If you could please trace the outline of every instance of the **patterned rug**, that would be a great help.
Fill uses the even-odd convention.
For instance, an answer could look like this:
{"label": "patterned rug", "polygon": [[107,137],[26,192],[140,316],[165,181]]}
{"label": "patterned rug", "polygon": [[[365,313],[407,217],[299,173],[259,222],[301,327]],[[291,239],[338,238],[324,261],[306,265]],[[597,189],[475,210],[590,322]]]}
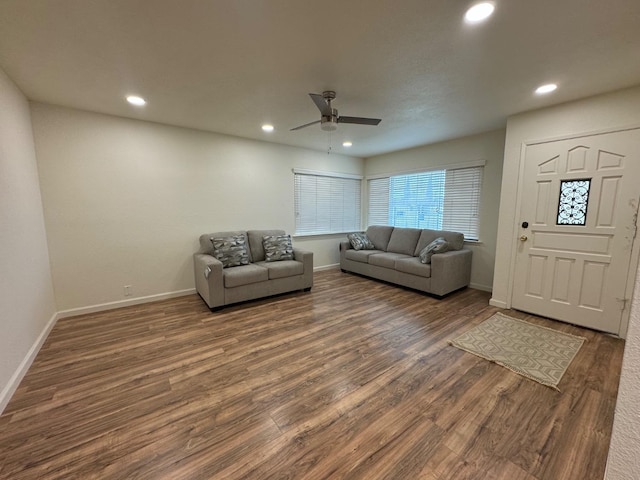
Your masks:
{"label": "patterned rug", "polygon": [[497,313],[481,324],[471,329],[449,343],[456,347],[505,367],[521,375],[557,390],[557,386],[569,365],[586,339],[584,338],[543,327],[510,317],[501,313]]}

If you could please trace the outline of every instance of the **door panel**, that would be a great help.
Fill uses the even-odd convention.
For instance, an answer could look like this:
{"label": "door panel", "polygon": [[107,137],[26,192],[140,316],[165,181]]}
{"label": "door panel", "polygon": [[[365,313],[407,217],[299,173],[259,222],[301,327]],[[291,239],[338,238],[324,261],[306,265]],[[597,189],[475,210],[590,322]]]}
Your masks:
{"label": "door panel", "polygon": [[640,190],[640,130],[636,129],[588,137],[548,142],[527,146],[524,153],[524,179],[520,195],[520,223],[528,222],[528,228],[520,227],[511,306],[536,314],[604,331],[619,334],[633,243]]}

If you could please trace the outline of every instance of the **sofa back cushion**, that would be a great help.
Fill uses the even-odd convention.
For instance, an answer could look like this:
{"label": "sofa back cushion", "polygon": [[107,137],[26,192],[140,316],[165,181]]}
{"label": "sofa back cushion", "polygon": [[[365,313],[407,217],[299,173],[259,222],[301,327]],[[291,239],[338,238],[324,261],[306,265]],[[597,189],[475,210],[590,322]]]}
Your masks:
{"label": "sofa back cushion", "polygon": [[421,234],[421,229],[395,227],[391,235],[387,248],[388,252],[400,253],[408,255],[414,255],[417,243]]}
{"label": "sofa back cushion", "polygon": [[418,257],[422,250],[437,238],[442,237],[446,240],[449,245],[449,250],[459,250],[463,248],[464,244],[464,236],[462,233],[456,232],[437,230],[423,229],[414,252],[413,255]]}
{"label": "sofa back cushion", "polygon": [[392,233],[395,227],[389,226],[368,226],[366,233],[367,237],[371,240],[377,250],[386,251]]}
{"label": "sofa back cushion", "polygon": [[272,236],[285,235],[285,230],[273,230],[248,230],[247,233],[250,253],[251,261],[254,262],[265,261],[265,253],[263,245],[263,236]]}

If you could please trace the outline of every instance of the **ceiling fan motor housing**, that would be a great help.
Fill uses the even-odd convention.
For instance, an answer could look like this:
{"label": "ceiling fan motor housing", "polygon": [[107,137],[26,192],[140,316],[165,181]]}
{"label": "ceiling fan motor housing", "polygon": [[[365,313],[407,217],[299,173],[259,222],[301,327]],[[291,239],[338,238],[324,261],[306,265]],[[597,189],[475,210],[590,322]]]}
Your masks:
{"label": "ceiling fan motor housing", "polygon": [[321,129],[324,131],[333,131],[337,130],[338,126],[338,114],[337,109],[331,108],[332,114],[331,116],[322,116],[321,121]]}

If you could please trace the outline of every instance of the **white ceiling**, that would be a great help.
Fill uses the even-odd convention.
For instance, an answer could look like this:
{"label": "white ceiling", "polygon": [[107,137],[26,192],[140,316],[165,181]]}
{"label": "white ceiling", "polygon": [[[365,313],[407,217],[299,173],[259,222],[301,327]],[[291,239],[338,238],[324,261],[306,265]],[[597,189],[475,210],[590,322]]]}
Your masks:
{"label": "white ceiling", "polygon": [[[334,151],[364,157],[503,127],[508,115],[625,87],[640,84],[640,0],[496,0],[496,12],[486,23],[469,27],[462,21],[465,10],[474,2],[448,0],[0,0],[0,65],[30,100],[326,151],[330,140]],[[329,89],[338,92],[334,105],[341,115],[383,118],[378,127],[342,124],[331,136],[317,125],[291,133],[290,128],[319,119],[319,112],[307,94]],[[560,85],[557,91],[543,98],[533,95],[534,88],[549,81]],[[149,103],[143,108],[134,108],[123,100],[128,93],[142,95]],[[275,132],[266,135],[259,127],[266,121],[275,125]],[[355,144],[349,151],[340,145],[347,138]]]}

